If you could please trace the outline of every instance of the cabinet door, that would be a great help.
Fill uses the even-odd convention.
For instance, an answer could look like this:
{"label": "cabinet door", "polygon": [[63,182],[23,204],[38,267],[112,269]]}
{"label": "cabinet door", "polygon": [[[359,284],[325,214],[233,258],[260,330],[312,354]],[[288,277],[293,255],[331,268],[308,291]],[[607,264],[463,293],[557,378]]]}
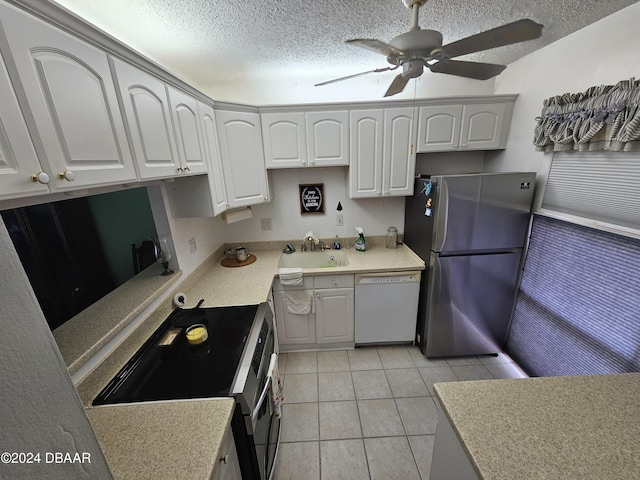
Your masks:
{"label": "cabinet door", "polygon": [[337,288],[335,289],[325,289],[315,290],[316,302],[316,340],[318,344],[349,342],[354,342],[354,288]]}
{"label": "cabinet door", "polygon": [[351,111],[349,128],[350,138],[349,197],[354,198],[368,198],[380,196],[382,192],[383,133],[384,116],[382,108],[373,110],[367,110]]}
{"label": "cabinet door", "polygon": [[172,117],[177,140],[178,150],[180,158],[180,172],[188,174],[207,173],[207,165],[201,144],[200,120],[199,120],[197,100],[189,95],[171,86],[167,86],[171,108]]}
{"label": "cabinet door", "polygon": [[91,186],[136,181],[136,175],[106,53],[95,48],[66,33],[12,8],[1,4],[0,12],[13,63],[8,71],[16,70],[30,113],[29,121],[34,121],[42,148],[40,162],[51,177],[50,188],[55,192]]}
{"label": "cabinet door", "polygon": [[384,116],[384,154],[382,184],[382,196],[408,196],[413,194],[416,155],[414,148],[416,133],[414,114],[414,108],[395,108],[385,109]]}
{"label": "cabinet door", "polygon": [[[0,55],[0,199],[12,198],[49,193],[48,183],[49,175],[43,173],[40,165],[22,114],[6,71],[4,61]],[[31,178],[35,175],[35,181]]]}
{"label": "cabinet door", "polygon": [[241,474],[238,456],[231,429],[228,429],[221,446],[218,461],[216,473],[213,475],[212,480],[241,480]]}
{"label": "cabinet door", "polygon": [[305,344],[314,344],[316,341],[316,330],[313,314],[301,315],[288,312],[286,295],[286,291],[274,291],[275,312],[278,341],[280,345]]}
{"label": "cabinet door", "polygon": [[307,165],[307,157],[305,123],[304,113],[267,113],[261,115],[261,119],[266,167],[270,169],[285,168],[299,168]]}
{"label": "cabinet door", "polygon": [[419,108],[419,120],[417,144],[417,152],[447,151],[458,150],[461,127],[462,111],[462,105],[453,105],[449,106],[423,106]]}
{"label": "cabinet door", "polygon": [[462,125],[462,131],[460,137],[460,150],[487,150],[491,149],[504,148],[506,140],[506,135],[503,131],[504,127],[504,121],[507,104],[503,103],[490,104],[466,105],[464,109]]}
{"label": "cabinet door", "polygon": [[141,179],[147,179],[171,177],[178,173],[181,166],[177,151],[169,104],[164,82],[157,78],[131,65],[117,59],[112,59],[127,124],[129,131],[135,159]]}
{"label": "cabinet door", "polygon": [[260,118],[257,113],[241,112],[221,110],[216,112],[216,123],[229,207],[233,208],[262,203],[269,201],[269,193],[263,151]]}
{"label": "cabinet door", "polygon": [[308,161],[308,165],[313,167],[334,166],[349,166],[349,113],[346,111],[335,111],[331,112],[306,112],[306,118]]}
{"label": "cabinet door", "polygon": [[216,126],[214,109],[210,106],[198,101],[198,111],[201,124],[203,149],[209,164],[209,181],[211,192],[214,216],[226,211],[227,206],[227,199],[224,181],[223,169],[220,154]]}

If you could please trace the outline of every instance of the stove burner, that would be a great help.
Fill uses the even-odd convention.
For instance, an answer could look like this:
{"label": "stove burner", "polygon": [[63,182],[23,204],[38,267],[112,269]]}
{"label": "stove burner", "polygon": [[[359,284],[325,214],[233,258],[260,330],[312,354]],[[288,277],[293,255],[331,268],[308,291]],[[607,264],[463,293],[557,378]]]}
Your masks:
{"label": "stove burner", "polygon": [[171,317],[171,322],[173,326],[178,327],[187,327],[199,323],[206,323],[206,315],[205,310],[197,308],[195,309],[176,310]]}

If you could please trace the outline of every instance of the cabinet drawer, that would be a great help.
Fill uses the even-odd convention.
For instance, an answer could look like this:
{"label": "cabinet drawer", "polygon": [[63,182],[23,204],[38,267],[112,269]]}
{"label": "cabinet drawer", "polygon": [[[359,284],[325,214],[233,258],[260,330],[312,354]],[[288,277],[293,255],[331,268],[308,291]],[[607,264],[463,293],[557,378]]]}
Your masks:
{"label": "cabinet drawer", "polygon": [[354,287],[354,275],[323,275],[319,276],[313,276],[313,289],[332,288],[347,288]]}
{"label": "cabinet drawer", "polygon": [[273,287],[272,287],[274,291],[290,290],[294,290],[313,289],[314,287],[313,277],[303,277],[303,283],[299,285],[281,285],[279,277],[274,279]]}

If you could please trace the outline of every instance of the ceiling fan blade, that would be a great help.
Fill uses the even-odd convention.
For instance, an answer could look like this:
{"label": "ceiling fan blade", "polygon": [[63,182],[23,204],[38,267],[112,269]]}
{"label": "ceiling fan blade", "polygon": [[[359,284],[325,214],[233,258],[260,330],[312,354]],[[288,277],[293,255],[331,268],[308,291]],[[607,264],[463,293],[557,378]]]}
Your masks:
{"label": "ceiling fan blade", "polygon": [[402,92],[409,80],[409,78],[405,78],[402,74],[398,74],[394,79],[384,96],[385,97],[391,96]]}
{"label": "ceiling fan blade", "polygon": [[346,40],[345,43],[358,46],[384,55],[388,57],[396,57],[402,55],[402,51],[394,47],[379,40],[375,39],[353,39],[349,40]]}
{"label": "ceiling fan blade", "polygon": [[486,80],[499,74],[507,67],[503,65],[484,63],[450,60],[442,61],[429,66],[431,71],[437,73],[442,73],[465,77],[480,80]]}
{"label": "ceiling fan blade", "polygon": [[359,73],[350,75],[348,76],[342,77],[327,81],[316,84],[313,86],[321,86],[341,81],[365,75],[372,73],[377,73],[396,69],[400,66],[398,65],[391,67],[380,68]]}
{"label": "ceiling fan blade", "polygon": [[518,21],[508,24],[468,37],[462,39],[444,46],[442,48],[451,58],[466,54],[472,53],[534,39],[540,37],[544,26],[529,19],[523,19]]}

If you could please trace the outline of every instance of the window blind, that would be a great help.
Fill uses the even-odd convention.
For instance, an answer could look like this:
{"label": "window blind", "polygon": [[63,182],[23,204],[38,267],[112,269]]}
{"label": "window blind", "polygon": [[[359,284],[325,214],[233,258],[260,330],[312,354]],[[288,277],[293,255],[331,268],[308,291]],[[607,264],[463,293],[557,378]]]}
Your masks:
{"label": "window blind", "polygon": [[640,371],[640,240],[617,235],[543,216],[534,215],[528,251],[505,348],[508,354],[531,376],[547,376],[615,373]]}
{"label": "window blind", "polygon": [[553,157],[543,198],[542,208],[575,215],[640,230],[640,153],[606,152],[557,152]]}

